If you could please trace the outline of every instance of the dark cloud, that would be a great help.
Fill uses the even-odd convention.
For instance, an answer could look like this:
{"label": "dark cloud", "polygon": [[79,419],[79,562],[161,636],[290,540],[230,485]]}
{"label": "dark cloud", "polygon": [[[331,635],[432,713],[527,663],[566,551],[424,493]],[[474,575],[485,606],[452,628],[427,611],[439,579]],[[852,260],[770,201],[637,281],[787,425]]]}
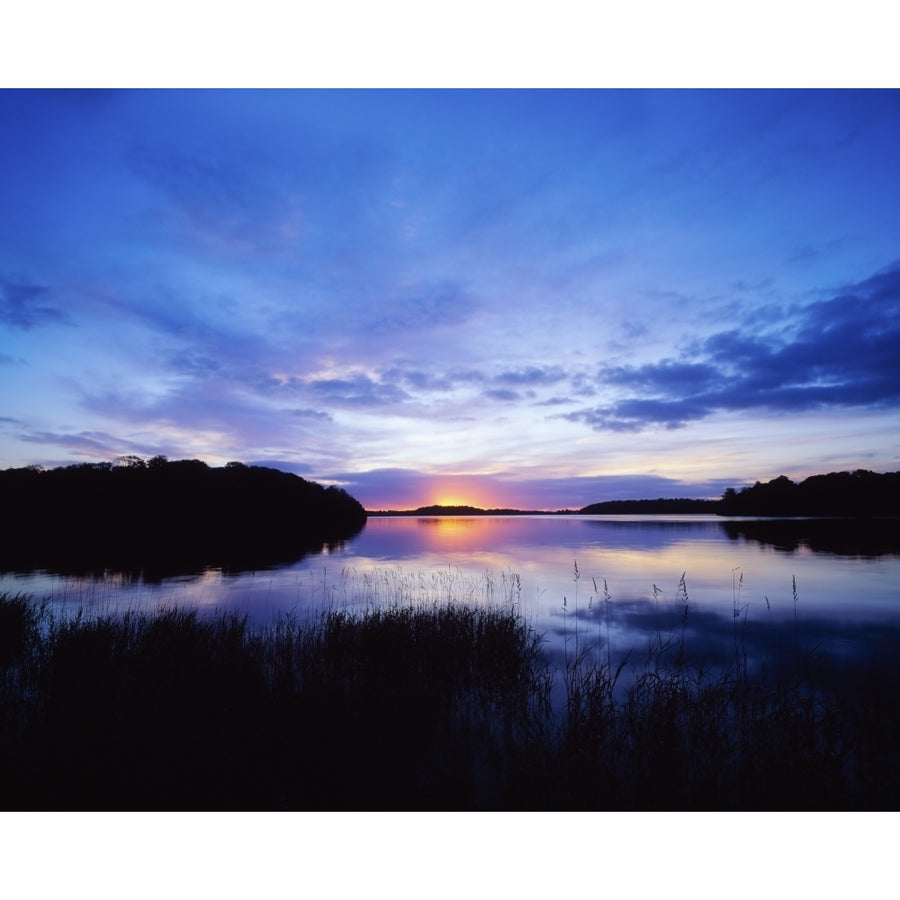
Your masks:
{"label": "dark cloud", "polygon": [[517,391],[506,388],[499,388],[495,389],[489,389],[484,391],[482,396],[502,402],[512,402],[521,399],[521,394]]}
{"label": "dark cloud", "polygon": [[384,373],[383,378],[384,382],[402,383],[415,390],[424,391],[448,392],[462,386],[481,385],[489,379],[483,372],[469,369],[452,369],[435,373],[424,371],[420,369],[407,369],[395,366]]}
{"label": "dark cloud", "polygon": [[565,420],[586,423],[595,430],[618,432],[638,432],[649,424],[660,425],[670,429],[682,427],[692,420],[705,417],[713,410],[700,401],[631,398],[610,406],[578,411],[561,415]]}
{"label": "dark cloud", "polygon": [[189,374],[197,376],[204,376],[219,372],[221,366],[219,362],[206,356],[184,352],[170,358],[170,365],[177,371],[183,374]]}
{"label": "dark cloud", "polygon": [[502,373],[496,377],[496,383],[517,387],[526,386],[530,387],[556,384],[567,377],[563,369],[558,366],[541,367],[537,366],[531,366],[523,369],[508,371]]}
{"label": "dark cloud", "polygon": [[396,385],[373,380],[368,375],[360,374],[348,379],[322,379],[308,382],[308,388],[320,402],[347,407],[360,407],[388,405],[401,403],[409,399],[409,395]]}
{"label": "dark cloud", "polygon": [[782,412],[861,407],[889,409],[900,405],[900,262],[873,276],[797,311],[764,334],[732,330],[715,334],[691,349],[700,359],[665,359],[655,364],[603,368],[598,379],[603,386],[626,389],[627,395],[605,406],[572,412],[563,418],[586,423],[596,430],[636,431],[653,426],[677,428],[716,412],[761,409]]}
{"label": "dark cloud", "polygon": [[674,361],[667,359],[658,364],[636,367],[628,366],[603,369],[601,375],[601,380],[607,384],[619,385],[636,389],[662,390],[668,395],[678,395],[701,392],[709,389],[720,377],[720,371],[713,365]]}
{"label": "dark cloud", "polygon": [[312,409],[295,409],[290,411],[290,415],[297,418],[303,419],[333,422],[332,416],[325,412]]}
{"label": "dark cloud", "polygon": [[734,281],[731,286],[735,291],[757,295],[771,291],[774,286],[774,281],[771,277],[752,282],[741,278]]}
{"label": "dark cloud", "polygon": [[45,286],[25,283],[0,278],[0,322],[4,322],[14,327],[29,330],[33,327],[48,324],[66,322],[66,317],[62,310],[48,301],[50,290]]}
{"label": "dark cloud", "polygon": [[533,388],[548,386],[570,379],[571,375],[558,366],[530,366],[520,369],[503,371],[498,374],[489,374],[483,371],[471,369],[452,369],[436,373],[415,369],[392,368],[385,373],[384,378],[386,382],[403,383],[412,390],[446,392],[465,387],[483,388],[481,395],[504,403],[534,396]]}

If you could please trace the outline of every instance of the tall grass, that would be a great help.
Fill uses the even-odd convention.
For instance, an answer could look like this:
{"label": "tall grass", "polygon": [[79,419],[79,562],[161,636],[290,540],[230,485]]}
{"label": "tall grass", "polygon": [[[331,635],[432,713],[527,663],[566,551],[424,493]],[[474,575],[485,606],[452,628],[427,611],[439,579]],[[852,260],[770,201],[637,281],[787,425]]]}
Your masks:
{"label": "tall grass", "polygon": [[657,629],[644,650],[615,658],[610,643],[611,594],[594,583],[586,609],[600,608],[596,633],[578,622],[580,574],[575,566],[572,614],[565,600],[565,649],[558,664],[521,612],[518,578],[508,577],[487,589],[450,576],[411,578],[392,571],[352,579],[354,605],[329,605],[313,616],[286,615],[267,627],[253,626],[247,617],[168,608],[157,612],[63,616],[29,597],[0,595],[0,803],[4,808],[119,809],[713,809],[896,808],[900,798],[900,679],[895,669],[870,669],[848,689],[822,678],[814,655],[797,652],[790,665],[750,666],[744,644],[748,624],[734,580],[734,661],[714,668],[692,657],[689,641],[691,609],[684,575],[676,599],[681,616],[672,630]]}
{"label": "tall grass", "polygon": [[326,611],[302,623],[289,616],[258,630],[244,617],[227,614],[204,616],[195,610],[165,609],[155,613],[61,617],[21,596],[0,598],[0,624],[6,637],[0,688],[0,806],[7,808],[469,808],[502,803],[497,791],[522,752],[536,742],[547,712],[539,707],[548,694],[539,640],[514,610],[452,602]]}

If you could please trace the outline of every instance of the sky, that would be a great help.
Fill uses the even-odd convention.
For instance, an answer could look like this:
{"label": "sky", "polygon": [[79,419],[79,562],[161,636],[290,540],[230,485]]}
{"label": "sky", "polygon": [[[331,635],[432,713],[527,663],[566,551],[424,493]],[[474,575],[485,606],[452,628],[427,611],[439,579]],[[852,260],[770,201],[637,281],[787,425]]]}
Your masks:
{"label": "sky", "polygon": [[371,510],[443,503],[544,509],[577,508],[609,498],[718,497],[728,486],[849,469],[896,470],[900,467],[900,96],[898,90],[51,90],[3,89],[0,97],[0,468],[112,460],[127,454],[269,465],[346,489]]}

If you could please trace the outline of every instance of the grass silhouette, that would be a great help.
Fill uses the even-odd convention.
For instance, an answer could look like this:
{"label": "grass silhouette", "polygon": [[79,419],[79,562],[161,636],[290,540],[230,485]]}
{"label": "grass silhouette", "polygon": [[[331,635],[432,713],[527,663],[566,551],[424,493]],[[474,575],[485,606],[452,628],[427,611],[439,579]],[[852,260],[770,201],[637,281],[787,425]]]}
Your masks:
{"label": "grass silhouette", "polygon": [[[47,604],[19,595],[0,595],[0,806],[15,809],[885,809],[900,803],[900,680],[896,669],[873,667],[847,684],[820,679],[814,658],[804,653],[789,665],[750,671],[736,628],[734,664],[714,670],[690,661],[685,628],[655,635],[643,658],[613,659],[607,647],[589,644],[582,629],[556,665],[510,595],[490,604],[452,597],[370,605],[358,611],[330,609],[303,621],[287,615],[267,627],[253,627],[246,617],[178,609],[147,613],[59,616]],[[378,590],[409,587],[387,577]],[[688,616],[687,588],[682,579],[684,615]],[[605,583],[600,602],[611,602]]]}

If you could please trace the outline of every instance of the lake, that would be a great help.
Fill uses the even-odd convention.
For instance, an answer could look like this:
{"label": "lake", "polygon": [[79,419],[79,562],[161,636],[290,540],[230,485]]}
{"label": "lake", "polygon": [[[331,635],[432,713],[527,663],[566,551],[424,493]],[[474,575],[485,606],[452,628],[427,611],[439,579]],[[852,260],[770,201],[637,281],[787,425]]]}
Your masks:
{"label": "lake", "polygon": [[801,647],[838,666],[891,660],[900,650],[900,542],[896,520],[792,520],[724,519],[714,516],[538,516],[372,517],[353,540],[277,567],[237,572],[208,569],[149,580],[132,574],[108,572],[99,577],[44,572],[0,573],[0,591],[46,597],[60,610],[102,612],[180,605],[245,613],[262,625],[285,613],[301,622],[327,608],[361,609],[374,604],[457,601],[516,605],[544,638],[549,654],[562,656],[580,647],[617,660],[630,652],[636,660],[652,642],[678,641],[704,664],[726,664],[739,653],[752,663],[769,663]]}

